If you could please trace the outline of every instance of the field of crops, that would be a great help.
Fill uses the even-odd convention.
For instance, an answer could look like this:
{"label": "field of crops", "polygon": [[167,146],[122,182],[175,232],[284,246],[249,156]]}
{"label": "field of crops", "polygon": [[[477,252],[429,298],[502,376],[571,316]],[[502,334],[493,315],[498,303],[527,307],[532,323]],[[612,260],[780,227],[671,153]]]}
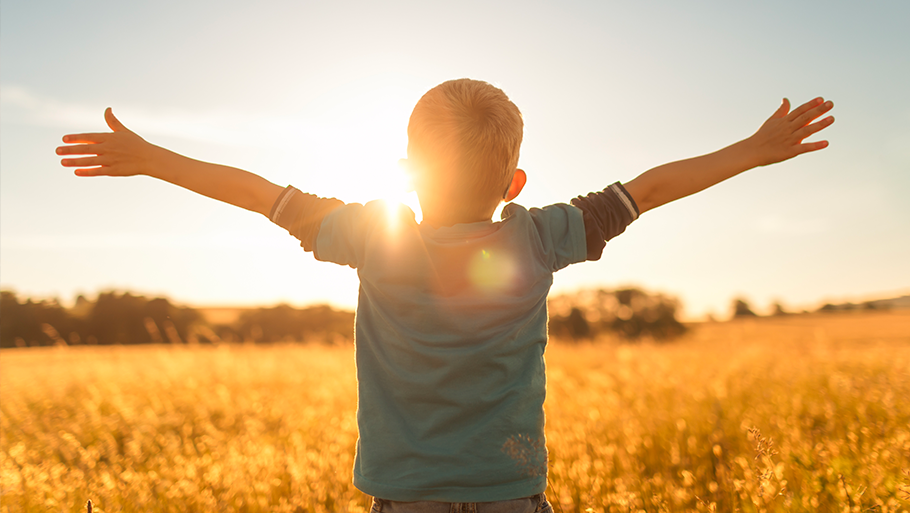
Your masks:
{"label": "field of crops", "polygon": [[[548,496],[557,512],[642,511],[910,511],[910,313],[807,315],[696,325],[685,338],[671,344],[620,344],[607,341],[582,345],[552,343],[548,350],[547,430],[550,465]],[[9,349],[0,352],[0,509],[4,512],[85,511],[86,500],[93,499],[96,512],[263,511],[284,512],[367,511],[370,500],[350,485],[356,429],[354,414],[356,403],[352,348],[311,345],[243,346],[161,346]]]}

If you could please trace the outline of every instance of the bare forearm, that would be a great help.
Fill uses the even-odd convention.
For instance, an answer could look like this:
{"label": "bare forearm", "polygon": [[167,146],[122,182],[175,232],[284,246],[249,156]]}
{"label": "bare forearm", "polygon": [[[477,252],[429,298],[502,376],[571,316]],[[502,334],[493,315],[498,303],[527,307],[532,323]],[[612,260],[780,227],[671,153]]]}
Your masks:
{"label": "bare forearm", "polygon": [[153,147],[150,156],[150,164],[146,174],[179,186],[208,197],[268,216],[270,209],[283,188],[255,174],[236,168],[204,162],[186,157],[160,147]]}
{"label": "bare forearm", "polygon": [[195,160],[149,143],[125,127],[108,108],[105,112],[106,121],[113,132],[109,133],[90,133],[65,135],[62,141],[68,145],[57,147],[57,155],[84,155],[76,158],[64,158],[61,162],[62,166],[75,168],[75,174],[79,176],[123,176],[148,175],[182,187],[202,195],[268,216],[271,208],[283,189],[257,175],[235,168]]}
{"label": "bare forearm", "polygon": [[646,171],[624,186],[635,201],[642,213],[675,200],[701,191],[736,175],[757,165],[747,139],[710,154],[665,164]]}
{"label": "bare forearm", "polygon": [[785,99],[775,113],[749,138],[710,154],[667,164],[651,169],[624,185],[642,212],[646,211],[705,189],[751,168],[781,162],[805,153],[827,148],[827,141],[803,143],[804,139],[831,125],[835,118],[829,116],[817,122],[813,121],[832,108],[834,103],[817,98],[802,105],[791,112],[789,101]]}

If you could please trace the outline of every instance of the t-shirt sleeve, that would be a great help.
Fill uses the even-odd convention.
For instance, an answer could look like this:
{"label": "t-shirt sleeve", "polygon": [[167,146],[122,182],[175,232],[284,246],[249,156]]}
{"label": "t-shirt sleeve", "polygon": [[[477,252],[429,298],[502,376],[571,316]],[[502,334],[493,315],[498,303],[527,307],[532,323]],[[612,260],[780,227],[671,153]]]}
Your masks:
{"label": "t-shirt sleeve", "polygon": [[620,183],[616,182],[600,192],[591,193],[584,197],[579,196],[570,202],[582,211],[585,230],[587,260],[598,260],[601,255],[607,241],[622,233],[631,222],[638,218],[640,213],[634,200]]}
{"label": "t-shirt sleeve", "polygon": [[324,218],[318,234],[316,238],[314,255],[317,260],[330,262],[355,268],[359,268],[363,265],[368,238],[378,222],[384,219],[382,210],[377,207],[377,202],[371,202],[364,205],[356,203],[347,204],[333,211]]}
{"label": "t-shirt sleeve", "polygon": [[[555,204],[542,208],[531,208],[528,212],[534,224],[542,245],[543,257],[548,268],[555,272],[571,264],[584,261],[586,256],[586,244],[582,213],[580,209],[567,204]],[[508,205],[503,212],[504,216],[512,214]]]}
{"label": "t-shirt sleeve", "polygon": [[289,185],[277,199],[270,212],[270,220],[285,229],[300,241],[303,249],[310,252],[315,251],[315,243],[323,221],[327,214],[343,206],[343,202],[334,198],[323,198],[310,194],[306,194]]}

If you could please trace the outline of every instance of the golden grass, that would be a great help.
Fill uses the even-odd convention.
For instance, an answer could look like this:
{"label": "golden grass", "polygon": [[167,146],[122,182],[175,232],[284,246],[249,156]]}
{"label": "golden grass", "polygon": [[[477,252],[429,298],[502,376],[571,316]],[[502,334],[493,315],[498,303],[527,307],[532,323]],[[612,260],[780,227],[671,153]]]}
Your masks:
{"label": "golden grass", "polygon": [[[697,325],[685,339],[670,345],[551,345],[547,353],[549,385],[547,434],[550,453],[549,497],[558,511],[900,511],[910,509],[910,317],[905,313],[807,316]],[[95,512],[132,511],[367,511],[370,500],[350,485],[356,427],[353,355],[351,348],[289,345],[239,346],[88,347],[5,350],[0,354],[0,505],[1,511],[85,511],[86,500],[93,499]]]}

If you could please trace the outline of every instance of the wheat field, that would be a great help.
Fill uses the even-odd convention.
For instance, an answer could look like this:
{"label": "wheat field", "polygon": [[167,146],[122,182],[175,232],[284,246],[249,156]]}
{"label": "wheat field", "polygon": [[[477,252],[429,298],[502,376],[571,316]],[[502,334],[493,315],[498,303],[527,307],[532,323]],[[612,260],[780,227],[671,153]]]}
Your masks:
{"label": "wheat field", "polygon": [[[608,340],[581,345],[553,342],[548,349],[547,435],[550,460],[548,496],[557,512],[800,511],[909,511],[910,499],[910,313],[807,315],[697,325],[682,339],[670,344],[621,344]],[[351,486],[356,404],[353,348],[315,345],[80,347],[15,349],[0,351],[0,511],[5,512],[83,511],[91,498],[95,512],[263,511],[284,512],[367,512],[370,500]]]}

